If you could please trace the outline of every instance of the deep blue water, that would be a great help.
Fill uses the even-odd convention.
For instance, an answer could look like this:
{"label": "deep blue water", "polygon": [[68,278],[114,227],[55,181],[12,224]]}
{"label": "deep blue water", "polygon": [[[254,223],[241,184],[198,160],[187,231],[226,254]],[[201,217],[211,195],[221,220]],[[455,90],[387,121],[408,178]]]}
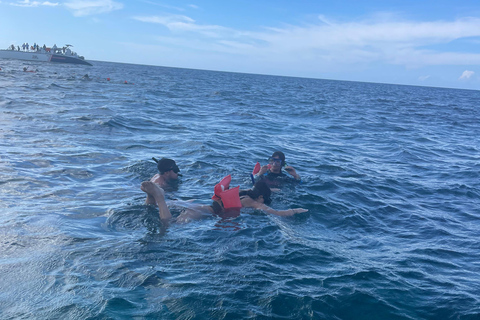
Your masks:
{"label": "deep blue water", "polygon": [[[98,62],[92,67],[30,63],[2,60],[0,64],[0,318],[5,319],[469,319],[480,319],[480,91],[461,90],[241,74]],[[183,225],[161,226],[156,208],[143,205],[145,195],[138,186],[157,172],[152,157],[175,158],[183,174],[177,189],[168,192],[167,198],[208,203],[215,184],[228,173],[233,175],[233,185],[249,188],[249,174],[257,160],[264,164],[274,150],[281,150],[303,179],[300,185],[288,185],[274,195],[272,207],[279,209],[302,207],[310,211],[291,217],[279,217],[247,210],[234,220],[222,220],[213,217]],[[37,73],[21,72],[25,65]],[[91,80],[81,79],[87,72]],[[180,208],[171,208],[175,216]]]}

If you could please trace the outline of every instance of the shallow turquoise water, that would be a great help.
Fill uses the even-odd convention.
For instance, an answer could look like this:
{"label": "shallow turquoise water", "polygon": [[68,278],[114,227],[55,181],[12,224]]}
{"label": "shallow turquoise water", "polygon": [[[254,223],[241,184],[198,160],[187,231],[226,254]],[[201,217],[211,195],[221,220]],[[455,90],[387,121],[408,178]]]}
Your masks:
{"label": "shallow turquoise water", "polygon": [[[2,60],[0,75],[0,313],[2,318],[138,319],[255,319],[278,318],[332,319],[478,319],[480,315],[479,198],[480,194],[479,91],[416,87],[227,73],[97,62],[91,67],[27,63]],[[144,196],[138,185],[157,172],[151,157],[169,157],[175,159],[184,173],[177,190],[169,191],[168,198],[208,203],[215,184],[224,176],[232,173],[234,186],[249,187],[249,174],[257,161],[264,163],[274,150],[282,150],[303,179],[301,185],[287,186],[275,195],[272,206],[277,209],[303,207],[310,211],[287,219],[248,210],[234,220],[209,219],[162,228],[155,208],[143,206]],[[37,73],[21,72],[26,64]],[[82,79],[87,72],[91,80]]]}

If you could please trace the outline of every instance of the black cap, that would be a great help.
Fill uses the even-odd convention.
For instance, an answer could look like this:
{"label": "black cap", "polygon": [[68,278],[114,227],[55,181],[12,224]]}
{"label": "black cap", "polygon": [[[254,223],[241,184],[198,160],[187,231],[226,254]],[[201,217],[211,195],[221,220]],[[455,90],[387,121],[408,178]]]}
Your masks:
{"label": "black cap", "polygon": [[163,158],[158,161],[157,162],[157,167],[160,173],[161,174],[162,174],[171,170],[175,173],[177,173],[178,174],[180,170],[173,159]]}

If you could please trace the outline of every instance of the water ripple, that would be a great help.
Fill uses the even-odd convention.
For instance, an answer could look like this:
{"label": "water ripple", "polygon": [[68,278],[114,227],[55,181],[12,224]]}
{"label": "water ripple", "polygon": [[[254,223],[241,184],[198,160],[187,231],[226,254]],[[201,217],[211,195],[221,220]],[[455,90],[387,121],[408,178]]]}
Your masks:
{"label": "water ripple", "polygon": [[[2,316],[9,318],[63,318],[86,319],[129,318],[197,319],[268,318],[347,319],[475,319],[479,317],[480,261],[478,202],[480,191],[478,91],[471,91],[252,75],[96,62],[94,67],[42,65],[5,61],[0,81],[0,149],[0,205]],[[247,209],[238,219],[209,218],[184,225],[167,226],[160,221],[156,207],[144,205],[145,195],[138,186],[157,172],[153,158],[174,157],[183,173],[180,183],[167,191],[167,199],[209,204],[214,185],[227,174],[232,174],[234,186],[251,187],[249,174],[257,161],[264,164],[275,149],[285,151],[287,162],[298,170],[303,182],[286,187],[274,194],[272,207],[279,209],[303,207],[310,211],[291,217],[278,217]],[[22,73],[23,65],[38,69],[37,73]],[[177,216],[183,208],[172,205],[172,213]]]}

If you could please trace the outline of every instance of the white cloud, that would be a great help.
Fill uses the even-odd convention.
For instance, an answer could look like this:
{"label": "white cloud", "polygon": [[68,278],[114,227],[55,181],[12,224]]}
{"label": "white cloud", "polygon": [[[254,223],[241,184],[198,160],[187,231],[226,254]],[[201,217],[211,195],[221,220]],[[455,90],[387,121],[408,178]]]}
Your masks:
{"label": "white cloud", "polygon": [[204,36],[212,38],[220,38],[236,32],[235,30],[215,25],[202,25],[198,24],[191,18],[187,16],[183,15],[167,15],[163,16],[139,16],[133,17],[133,19],[144,22],[159,24],[163,25],[172,31],[177,32],[189,32],[198,33]]}
{"label": "white cloud", "polygon": [[480,37],[480,18],[463,18],[450,21],[429,21],[423,22],[400,20],[398,16],[381,14],[367,20],[342,22],[331,20],[322,15],[318,15],[319,23],[311,25],[274,27],[264,28],[256,32],[237,30],[217,25],[202,24],[185,15],[172,15],[141,17],[133,17],[139,21],[161,24],[168,28],[172,33],[171,35],[189,49],[210,50],[219,53],[229,53],[271,62],[285,63],[293,60],[321,67],[334,64],[351,65],[367,65],[371,63],[384,63],[414,68],[432,65],[457,65],[480,64],[480,54],[476,53],[453,51],[441,51],[434,49],[435,45],[447,45],[454,40],[467,38]]}
{"label": "white cloud", "polygon": [[471,78],[474,74],[475,72],[473,71],[465,70],[459,78],[459,80],[467,80]]}
{"label": "white cloud", "polygon": [[425,81],[431,77],[430,75],[425,75],[427,76],[421,76],[417,79],[420,81]]}
{"label": "white cloud", "polygon": [[73,0],[65,3],[64,5],[71,10],[72,10],[75,16],[85,16],[106,13],[116,10],[122,9],[124,4],[110,0],[95,0],[87,1],[77,0]]}
{"label": "white cloud", "polygon": [[22,0],[24,1],[18,1],[14,3],[10,3],[10,5],[14,6],[25,7],[29,7],[48,6],[56,6],[60,4],[58,3],[54,3],[47,1],[42,2],[36,1]]}
{"label": "white cloud", "polygon": [[323,15],[319,15],[318,18],[320,21],[327,25],[331,26],[332,24],[331,20],[330,22],[328,18]]}
{"label": "white cloud", "polygon": [[143,22],[146,22],[160,24],[164,25],[170,29],[174,29],[175,24],[192,24],[196,21],[186,16],[182,15],[169,15],[167,16],[141,16],[133,17],[133,19]]}
{"label": "white cloud", "polygon": [[185,11],[185,9],[181,7],[174,6],[168,5],[162,3],[145,0],[139,0],[142,2],[152,5],[165,8],[168,9],[179,11]]}

